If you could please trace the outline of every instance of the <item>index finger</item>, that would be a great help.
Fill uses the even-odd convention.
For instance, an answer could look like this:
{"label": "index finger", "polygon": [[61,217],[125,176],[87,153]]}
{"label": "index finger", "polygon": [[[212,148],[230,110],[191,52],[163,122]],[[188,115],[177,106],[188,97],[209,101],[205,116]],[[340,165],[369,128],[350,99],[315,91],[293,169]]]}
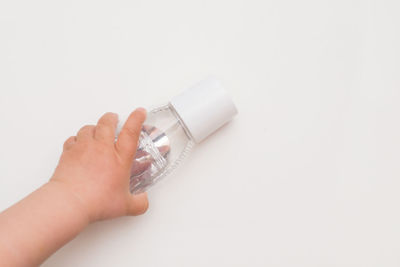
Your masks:
{"label": "index finger", "polygon": [[113,144],[115,140],[115,131],[118,121],[118,115],[114,113],[110,112],[106,113],[99,119],[95,129],[94,138],[98,140]]}

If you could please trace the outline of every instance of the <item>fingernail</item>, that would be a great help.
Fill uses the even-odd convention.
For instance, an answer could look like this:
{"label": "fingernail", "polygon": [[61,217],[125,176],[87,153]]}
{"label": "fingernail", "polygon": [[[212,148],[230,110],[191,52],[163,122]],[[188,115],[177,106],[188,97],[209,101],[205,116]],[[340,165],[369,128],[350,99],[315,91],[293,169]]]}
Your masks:
{"label": "fingernail", "polygon": [[119,119],[119,115],[117,113],[111,112],[109,113],[117,119]]}
{"label": "fingernail", "polygon": [[140,107],[136,109],[136,111],[141,112],[145,114],[147,113],[146,109],[142,107]]}

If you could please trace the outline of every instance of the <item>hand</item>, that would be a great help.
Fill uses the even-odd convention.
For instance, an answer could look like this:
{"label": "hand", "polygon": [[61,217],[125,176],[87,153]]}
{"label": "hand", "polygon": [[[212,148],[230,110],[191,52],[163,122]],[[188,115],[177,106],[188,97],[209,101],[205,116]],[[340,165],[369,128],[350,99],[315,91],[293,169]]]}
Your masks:
{"label": "hand", "polygon": [[76,135],[65,140],[63,152],[58,165],[49,183],[70,194],[81,204],[83,209],[87,214],[89,222],[113,218],[126,215],[138,215],[144,213],[148,207],[147,193],[132,195],[129,191],[129,179],[132,162],[136,151],[139,134],[147,112],[140,108],[131,113],[115,142],[115,132],[119,117],[113,113],[106,113],[99,120],[96,126],[90,125],[82,127]]}

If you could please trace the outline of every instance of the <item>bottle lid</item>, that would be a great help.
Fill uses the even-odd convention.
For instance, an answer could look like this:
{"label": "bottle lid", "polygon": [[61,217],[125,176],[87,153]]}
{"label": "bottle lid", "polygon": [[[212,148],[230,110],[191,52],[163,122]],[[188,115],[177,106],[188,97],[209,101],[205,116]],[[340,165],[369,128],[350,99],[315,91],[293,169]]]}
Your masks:
{"label": "bottle lid", "polygon": [[221,83],[215,77],[210,77],[189,88],[179,95],[173,98],[170,103],[180,117],[196,143],[199,143],[222,126],[229,121],[237,114],[237,110],[232,100],[224,89]]}

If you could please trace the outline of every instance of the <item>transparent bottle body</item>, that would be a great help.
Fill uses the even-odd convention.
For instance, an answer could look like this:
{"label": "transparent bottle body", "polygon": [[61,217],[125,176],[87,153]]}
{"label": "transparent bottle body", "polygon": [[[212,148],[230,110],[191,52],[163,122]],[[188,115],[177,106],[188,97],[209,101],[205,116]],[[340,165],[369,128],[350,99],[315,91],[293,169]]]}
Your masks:
{"label": "transparent bottle body", "polygon": [[166,176],[180,164],[194,145],[191,137],[185,126],[171,105],[168,104],[154,109],[148,112],[146,120],[143,125],[139,139],[138,147],[135,158],[132,164],[130,182],[130,189],[131,193],[135,194],[143,192]]}

